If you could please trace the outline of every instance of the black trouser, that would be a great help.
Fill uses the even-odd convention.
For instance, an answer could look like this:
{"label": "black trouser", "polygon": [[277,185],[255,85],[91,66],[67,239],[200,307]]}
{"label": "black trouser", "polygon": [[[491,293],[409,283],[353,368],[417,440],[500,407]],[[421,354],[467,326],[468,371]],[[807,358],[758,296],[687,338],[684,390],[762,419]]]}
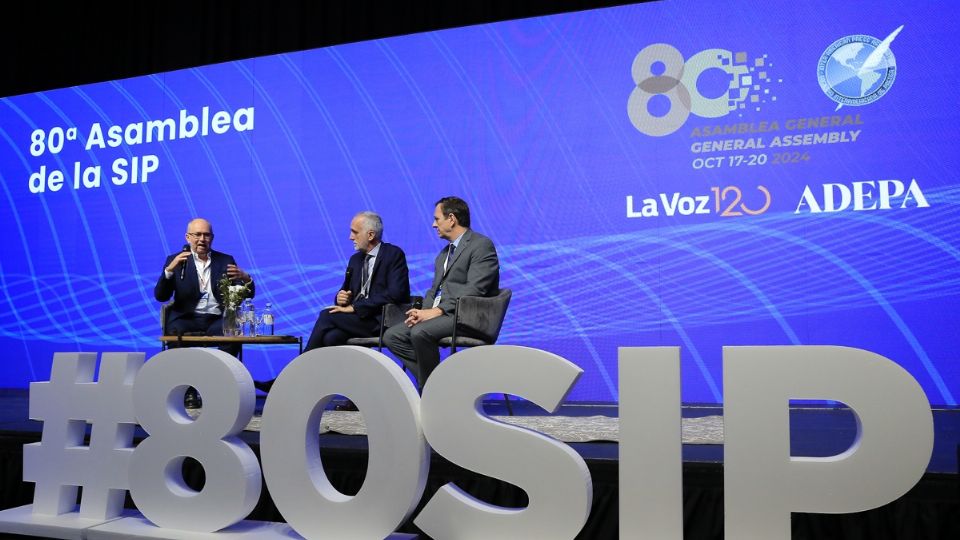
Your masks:
{"label": "black trouser", "polygon": [[317,348],[327,346],[344,345],[349,338],[356,337],[369,337],[378,335],[379,329],[379,322],[374,318],[361,318],[355,313],[332,313],[324,309],[319,315],[305,348],[304,352]]}
{"label": "black trouser", "polygon": [[428,377],[440,362],[440,353],[438,347],[438,343],[441,338],[450,337],[453,333],[456,319],[451,315],[444,315],[421,322],[409,329],[403,322],[387,329],[384,335],[383,342],[396,356],[402,360],[406,368],[413,373],[421,390]]}

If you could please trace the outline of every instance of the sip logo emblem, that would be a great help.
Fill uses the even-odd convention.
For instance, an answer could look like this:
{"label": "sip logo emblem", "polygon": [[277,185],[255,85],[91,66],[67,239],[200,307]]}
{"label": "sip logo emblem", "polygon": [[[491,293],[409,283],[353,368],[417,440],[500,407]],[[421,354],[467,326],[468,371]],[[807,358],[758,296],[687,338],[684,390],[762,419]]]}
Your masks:
{"label": "sip logo emblem", "polygon": [[859,34],[847,36],[835,41],[825,50],[818,63],[817,69],[818,81],[825,94],[838,104],[836,110],[846,105],[856,106],[867,105],[881,98],[889,90],[896,78],[897,69],[894,55],[891,49],[891,44],[903,28],[902,24],[882,40],[868,35]]}

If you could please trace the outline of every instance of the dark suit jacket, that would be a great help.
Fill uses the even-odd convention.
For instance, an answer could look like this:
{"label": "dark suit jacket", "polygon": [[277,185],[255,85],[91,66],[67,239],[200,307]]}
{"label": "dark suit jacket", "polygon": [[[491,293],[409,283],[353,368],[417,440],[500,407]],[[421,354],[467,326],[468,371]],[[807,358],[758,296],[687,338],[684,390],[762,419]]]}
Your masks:
{"label": "dark suit jacket", "polygon": [[[404,252],[397,246],[383,242],[376,257],[370,279],[369,296],[353,303],[356,314],[362,319],[373,318],[379,322],[382,315],[382,306],[389,303],[408,303],[410,294],[408,268]],[[358,297],[362,284],[362,266],[366,253],[358,251],[349,259],[348,268],[353,269],[349,286],[354,299]]]}
{"label": "dark suit jacket", "polygon": [[[166,279],[163,269],[154,291],[156,301],[167,302],[172,295],[175,301],[167,313],[167,323],[177,320],[185,315],[193,312],[201,294],[199,281],[193,257],[189,257],[185,262],[186,266],[183,272],[183,280],[179,268],[173,272],[172,278]],[[209,255],[212,257],[210,269],[211,285],[215,298],[222,308],[222,299],[218,285],[221,276],[226,273],[227,264],[236,264],[234,259],[231,255],[212,250]],[[167,257],[164,263],[164,269],[168,266],[173,258],[180,253],[176,253]],[[255,286],[251,283],[251,292],[255,293]]]}
{"label": "dark suit jacket", "polygon": [[435,275],[431,287],[424,296],[423,307],[428,308],[432,307],[437,289],[442,284],[440,307],[446,315],[452,315],[458,298],[462,296],[481,296],[486,297],[495,296],[499,291],[499,263],[496,250],[491,240],[487,237],[468,229],[464,234],[445,273],[443,269],[449,247],[444,247],[435,260]]}

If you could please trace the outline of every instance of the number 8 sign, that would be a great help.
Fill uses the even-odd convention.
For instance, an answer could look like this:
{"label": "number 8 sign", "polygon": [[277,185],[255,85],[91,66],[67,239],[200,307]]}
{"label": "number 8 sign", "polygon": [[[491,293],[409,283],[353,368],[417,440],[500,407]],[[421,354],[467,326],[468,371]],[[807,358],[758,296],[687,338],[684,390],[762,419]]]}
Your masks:
{"label": "number 8 sign", "polygon": [[[741,87],[740,79],[750,71],[747,66],[734,64],[733,52],[722,49],[710,49],[699,52],[685,62],[680,52],[671,45],[659,43],[647,46],[636,55],[632,67],[632,76],[636,85],[628,100],[628,115],[636,129],[645,134],[658,137],[668,135],[679,129],[686,121],[690,113],[707,118],[715,118],[725,116],[747,97],[748,88]],[[705,96],[699,91],[697,83],[699,76],[709,69],[719,69],[725,71],[731,78],[726,92],[712,98]],[[669,99],[670,109],[662,116],[656,116],[649,111],[650,102],[658,95]],[[737,94],[733,100],[728,94],[731,90]]]}

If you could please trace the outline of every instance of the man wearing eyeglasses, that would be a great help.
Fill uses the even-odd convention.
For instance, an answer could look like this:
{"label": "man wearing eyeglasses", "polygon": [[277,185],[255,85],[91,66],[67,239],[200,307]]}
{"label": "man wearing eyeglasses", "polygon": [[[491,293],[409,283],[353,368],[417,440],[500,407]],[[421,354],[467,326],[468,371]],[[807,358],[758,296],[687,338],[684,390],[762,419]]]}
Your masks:
{"label": "man wearing eyeglasses", "polygon": [[[251,292],[254,288],[250,275],[237,266],[233,256],[211,249],[214,237],[212,226],[206,219],[198,218],[188,222],[185,238],[189,245],[189,249],[167,257],[163,271],[155,287],[155,298],[161,302],[166,302],[173,296],[173,303],[167,312],[166,330],[169,335],[201,331],[207,335],[223,335],[222,322],[222,300],[218,285],[222,275],[226,274],[232,280],[251,283]],[[235,345],[221,348],[236,356],[240,347]]]}
{"label": "man wearing eyeglasses", "polygon": [[455,324],[454,312],[459,296],[495,296],[499,291],[499,260],[494,244],[489,238],[470,229],[470,213],[466,202],[456,197],[444,197],[435,204],[432,226],[446,243],[435,259],[435,273],[431,287],[424,296],[422,309],[412,309],[406,312],[407,317],[404,322],[391,327],[385,332],[384,342],[415,376],[421,389],[427,378],[440,361],[438,345],[440,339],[452,336]]}

